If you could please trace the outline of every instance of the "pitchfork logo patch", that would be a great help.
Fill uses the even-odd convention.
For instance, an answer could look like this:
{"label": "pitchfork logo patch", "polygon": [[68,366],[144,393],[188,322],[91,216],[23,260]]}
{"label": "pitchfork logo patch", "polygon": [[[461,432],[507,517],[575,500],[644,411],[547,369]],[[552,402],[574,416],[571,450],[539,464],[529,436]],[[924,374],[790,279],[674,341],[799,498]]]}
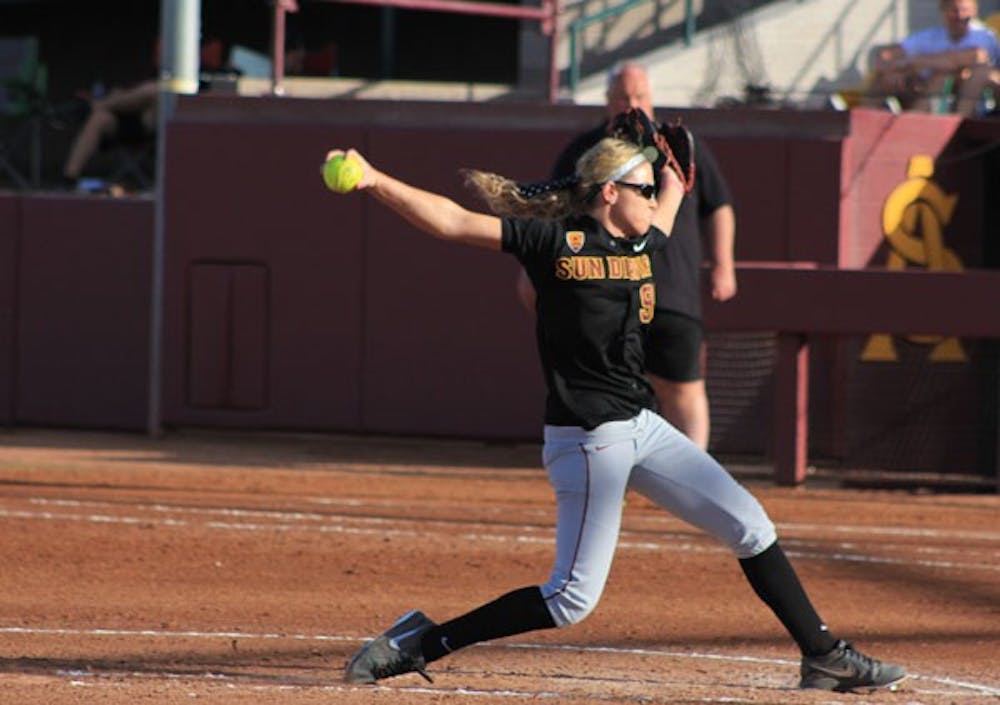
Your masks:
{"label": "pitchfork logo patch", "polygon": [[579,253],[585,242],[585,235],[583,231],[575,230],[565,232],[565,238],[567,245],[573,253]]}

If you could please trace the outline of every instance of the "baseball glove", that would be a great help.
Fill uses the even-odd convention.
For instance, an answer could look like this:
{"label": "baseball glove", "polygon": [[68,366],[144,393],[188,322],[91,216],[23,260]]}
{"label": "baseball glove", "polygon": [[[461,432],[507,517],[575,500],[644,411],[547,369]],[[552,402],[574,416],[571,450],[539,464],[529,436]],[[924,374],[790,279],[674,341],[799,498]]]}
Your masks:
{"label": "baseball glove", "polygon": [[654,173],[658,174],[665,165],[672,169],[682,182],[686,193],[694,187],[695,181],[694,142],[690,131],[682,125],[679,119],[671,124],[657,124],[641,109],[633,108],[614,117],[608,124],[607,133],[611,136],[636,143],[643,148],[653,165]]}
{"label": "baseball glove", "polygon": [[658,126],[658,135],[662,137],[668,146],[670,151],[667,160],[669,165],[680,177],[685,189],[685,193],[690,192],[695,184],[696,169],[695,160],[695,147],[692,133],[687,128],[683,126],[679,118],[672,123],[664,123]]}

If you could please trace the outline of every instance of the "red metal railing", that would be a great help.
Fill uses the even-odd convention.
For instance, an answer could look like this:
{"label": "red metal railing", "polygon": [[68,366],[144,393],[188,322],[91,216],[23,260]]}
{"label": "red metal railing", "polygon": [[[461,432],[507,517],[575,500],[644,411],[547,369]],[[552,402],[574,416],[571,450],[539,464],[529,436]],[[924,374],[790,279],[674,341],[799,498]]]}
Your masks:
{"label": "red metal railing", "polygon": [[[476,2],[464,0],[315,0],[326,2],[337,2],[394,7],[407,9],[459,13],[538,21],[541,25],[542,33],[549,36],[549,62],[548,99],[550,103],[558,102],[559,74],[557,61],[559,0],[541,0],[541,7],[522,7],[489,2]],[[286,10],[282,2],[275,2],[271,50],[272,58],[272,94],[281,96],[284,92],[284,63],[285,21]]]}

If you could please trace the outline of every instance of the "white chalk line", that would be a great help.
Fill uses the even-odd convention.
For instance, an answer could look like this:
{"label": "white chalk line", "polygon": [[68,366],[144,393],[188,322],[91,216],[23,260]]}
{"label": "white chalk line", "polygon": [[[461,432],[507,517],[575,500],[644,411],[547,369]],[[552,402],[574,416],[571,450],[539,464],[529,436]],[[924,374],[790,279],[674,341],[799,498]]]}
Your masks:
{"label": "white chalk line", "polygon": [[[237,516],[265,517],[286,520],[330,521],[332,515],[314,512],[167,505],[162,503],[130,502],[115,502],[95,500],[75,500],[40,497],[31,497],[26,500],[32,504],[44,506],[97,507],[133,507],[163,513],[181,513]],[[873,536],[891,536],[940,539],[977,540],[1000,543],[1000,532],[882,526],[825,525],[785,522],[779,522],[778,527],[783,531],[802,533],[815,532],[860,535],[869,538]],[[410,510],[421,504],[390,501],[312,499],[308,501],[329,505],[334,504],[362,509],[373,507],[395,507]],[[375,523],[406,522],[433,523],[434,520],[403,518],[397,519],[351,515],[339,517]],[[674,516],[638,516],[642,522],[664,523],[679,527],[687,526]],[[553,512],[536,511],[528,514],[551,517]],[[467,510],[467,506],[463,505],[455,508]],[[483,508],[477,506],[477,513]],[[526,513],[519,508],[518,513]]]}
{"label": "white chalk line", "polygon": [[[103,637],[113,636],[122,637],[173,639],[268,640],[363,643],[368,638],[339,635],[307,634],[295,633],[181,630],[138,630],[95,628],[88,629],[0,626],[0,634],[36,636]],[[731,663],[748,663],[785,668],[798,667],[797,660],[739,654],[731,654],[663,649],[633,648],[556,644],[511,643],[498,645],[504,649],[578,653],[587,654],[609,654],[619,656],[646,656],[685,660],[713,661]],[[968,696],[970,691],[981,696],[1000,697],[1000,686],[940,676],[911,673],[908,677],[906,691],[931,695]],[[146,673],[131,672],[138,676],[200,680],[207,679],[218,680],[237,677],[213,673],[203,674]],[[466,693],[466,689],[438,689],[385,688],[389,690],[425,691],[431,693],[451,692],[467,694],[488,694],[519,693],[519,691],[470,691]],[[961,690],[945,692],[912,687],[912,681],[931,683]],[[63,675],[78,677],[94,673],[79,671],[61,671]],[[323,686],[343,690],[358,690],[353,686]],[[536,691],[523,691],[524,696],[540,697]],[[629,679],[596,678],[613,682],[624,682]],[[567,693],[555,693],[552,697],[566,697]],[[723,702],[712,698],[709,702]]]}
{"label": "white chalk line", "polygon": [[[436,701],[443,696],[474,698],[505,698],[515,700],[560,700],[571,698],[576,701],[619,702],[653,702],[648,696],[620,696],[589,693],[503,689],[489,690],[466,688],[437,688],[400,686],[396,687],[372,685],[367,686],[321,685],[308,685],[309,690],[324,693],[370,693],[426,695]],[[655,703],[688,703],[692,702],[715,703],[748,703],[754,701],[737,697],[693,697],[689,696],[667,697],[658,692]],[[228,689],[262,693],[295,691],[304,689],[303,685],[286,685],[238,684],[227,682],[222,685]],[[72,680],[70,686],[89,688],[106,687],[124,687],[124,683]],[[103,677],[110,678],[129,676],[146,679],[147,674],[110,673]],[[186,676],[180,675],[177,680],[187,680]],[[827,705],[836,705],[836,701],[828,701]]]}
{"label": "white chalk line", "polygon": [[[456,523],[416,518],[387,519],[378,517],[334,516],[313,513],[223,508],[177,507],[168,505],[135,503],[128,505],[107,502],[37,498],[28,498],[29,503],[61,507],[121,507],[150,510],[159,513],[191,514],[205,516],[269,518],[289,522],[316,522],[311,524],[204,521],[194,522],[183,519],[158,518],[100,514],[63,513],[0,509],[0,517],[20,519],[176,527],[198,526],[218,530],[280,532],[309,532],[402,537],[426,537],[429,533],[427,526],[443,525],[445,534],[472,541],[512,542],[553,545],[552,528],[523,525],[506,527],[511,531],[533,532],[537,535],[470,532],[454,535]],[[973,562],[934,560],[840,552],[834,554],[808,550],[808,544],[801,539],[789,539],[784,542],[789,547],[788,554],[797,558],[890,565],[903,565],[955,570],[972,570],[1000,572],[1000,562],[980,559],[957,548],[949,549],[948,554],[962,555]],[[623,538],[618,545],[619,549],[705,553],[728,553],[727,549],[704,538],[705,543],[692,543],[690,535],[674,533],[672,541],[639,541]],[[387,525],[419,525],[419,530],[345,526],[344,523]],[[460,524],[483,529],[497,529],[494,525],[467,521]],[[852,544],[840,544],[841,551],[858,548]],[[907,547],[886,547],[881,550],[905,550]],[[628,537],[635,533],[625,530],[621,536]],[[794,547],[806,544],[802,549]]]}
{"label": "white chalk line", "polygon": [[828,525],[805,524],[792,522],[783,522],[780,527],[793,531],[809,532],[818,531],[848,534],[859,534],[866,535],[873,534],[891,536],[940,538],[949,539],[972,540],[979,540],[991,542],[1000,542],[1000,532],[921,528],[890,526],[845,525],[844,524]]}
{"label": "white chalk line", "polygon": [[165,638],[190,638],[199,639],[204,638],[302,641],[355,642],[364,642],[365,638],[331,635],[302,634],[275,632],[255,632],[225,631],[213,632],[190,630],[135,630],[100,628],[85,629],[67,628],[0,627],[0,634],[44,635],[57,636],[115,636]]}
{"label": "white chalk line", "polygon": [[[690,695],[666,696],[661,688],[654,696],[640,694],[632,695],[604,695],[595,693],[519,690],[509,689],[487,690],[468,688],[440,688],[399,686],[297,685],[261,684],[222,682],[226,689],[264,693],[301,691],[308,687],[310,692],[350,694],[348,693],[369,693],[425,695],[436,701],[443,696],[474,698],[506,698],[512,700],[542,700],[546,701],[570,699],[576,701],[657,703],[756,703],[760,705],[785,705],[789,700],[780,690],[775,693],[775,700],[750,699],[733,696],[696,696]],[[893,694],[901,698],[911,694],[941,698],[949,698],[948,705],[954,705],[957,700],[971,701],[993,697],[976,693],[915,690],[907,685],[902,692]],[[82,688],[128,688],[128,683],[108,680],[70,680],[69,685]],[[869,702],[854,695],[840,696],[846,699],[832,699],[838,696],[832,693],[823,701],[823,705],[863,705]],[[127,677],[149,678],[148,674],[110,673],[100,676],[107,679]],[[899,705],[924,705],[919,701],[909,699]],[[192,680],[189,676],[176,673],[175,680]],[[689,688],[695,684],[685,684]]]}
{"label": "white chalk line", "polygon": [[[505,648],[574,651],[588,653],[610,653],[618,655],[663,656],[672,658],[737,662],[798,667],[799,662],[786,659],[740,655],[633,648],[591,646],[536,644],[507,644]],[[1000,685],[996,686],[957,680],[949,677],[942,677],[910,673],[907,680],[924,680],[976,691],[991,696],[1000,696]]]}

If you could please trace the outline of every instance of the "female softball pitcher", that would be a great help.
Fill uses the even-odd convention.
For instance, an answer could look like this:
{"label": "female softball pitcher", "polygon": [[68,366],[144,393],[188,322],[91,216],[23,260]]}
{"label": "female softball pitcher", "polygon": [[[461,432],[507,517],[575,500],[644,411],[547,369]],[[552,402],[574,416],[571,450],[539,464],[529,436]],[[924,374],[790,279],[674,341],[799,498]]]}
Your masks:
{"label": "female softball pitcher", "polygon": [[547,584],[517,589],[452,620],[437,624],[415,609],[403,615],[389,629],[362,647],[346,665],[346,681],[364,683],[415,671],[427,678],[426,665],[471,644],[541,629],[565,627],[583,620],[597,605],[608,576],[619,533],[625,493],[631,487],[671,513],[716,537],[734,552],[752,588],[780,620],[802,651],[800,687],[842,691],[895,686],[906,676],[904,668],[872,659],[831,635],[815,611],[777,540],[774,526],[758,501],[712,458],[653,411],[654,396],[643,372],[643,326],[650,321],[656,304],[650,253],[664,245],[683,195],[683,183],[668,166],[663,168],[660,192],[655,192],[653,167],[638,146],[608,137],[581,156],[571,183],[552,182],[549,189],[525,189],[498,175],[473,171],[467,175],[472,186],[498,216],[470,211],[448,198],[410,186],[373,167],[353,149],[346,154],[360,161],[363,174],[358,186],[428,235],[508,253],[518,258],[536,289],[537,342],[547,388],[543,460],[557,499],[556,558]]}

